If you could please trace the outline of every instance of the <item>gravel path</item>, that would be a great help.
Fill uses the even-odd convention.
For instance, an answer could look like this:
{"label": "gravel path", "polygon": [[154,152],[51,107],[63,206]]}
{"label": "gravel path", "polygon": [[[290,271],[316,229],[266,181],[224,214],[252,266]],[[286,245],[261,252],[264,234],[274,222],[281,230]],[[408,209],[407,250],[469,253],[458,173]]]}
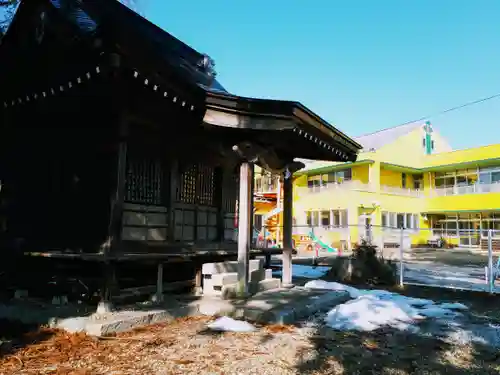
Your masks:
{"label": "gravel path", "polygon": [[[322,326],[318,315],[296,327],[286,326],[265,326],[252,333],[215,333],[207,330],[206,325],[213,319],[206,317],[180,319],[168,324],[149,326],[133,332],[109,338],[98,339],[76,334],[71,335],[58,331],[47,331],[43,333],[50,336],[39,343],[19,347],[0,358],[0,374],[50,374],[97,375],[104,374],[123,375],[146,374],[156,375],[179,374],[273,374],[315,374],[319,375],[348,374],[457,374],[499,374],[500,362],[497,351],[492,352],[473,345],[450,345],[436,339],[387,330],[373,333],[348,333],[329,330]],[[24,344],[33,340],[33,333]]]}

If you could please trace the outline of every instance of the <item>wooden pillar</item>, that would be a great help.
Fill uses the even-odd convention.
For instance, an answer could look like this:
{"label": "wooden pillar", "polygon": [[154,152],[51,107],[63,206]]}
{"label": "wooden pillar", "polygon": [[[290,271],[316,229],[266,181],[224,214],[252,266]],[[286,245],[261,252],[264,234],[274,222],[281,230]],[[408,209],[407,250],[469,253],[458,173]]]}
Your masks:
{"label": "wooden pillar", "polygon": [[[276,207],[278,210],[276,224],[277,222],[276,235],[276,244],[280,243],[280,240],[282,236],[281,226],[282,224],[280,219],[280,215],[281,203],[281,178],[278,177],[277,186],[277,195],[276,193],[277,200]],[[272,177],[275,178],[275,176]]]}
{"label": "wooden pillar", "polygon": [[293,242],[292,236],[293,232],[292,230],[293,222],[293,185],[292,174],[283,178],[283,243],[282,266],[282,281],[283,287],[292,287],[292,264]]}
{"label": "wooden pillar", "polygon": [[172,160],[170,164],[170,171],[169,175],[170,181],[169,188],[168,211],[168,241],[171,242],[175,241],[175,206],[177,198],[177,192],[179,175],[178,160]]}
{"label": "wooden pillar", "polygon": [[156,298],[156,302],[163,302],[163,264],[159,263],[157,267],[157,279]]}
{"label": "wooden pillar", "polygon": [[252,235],[251,231],[253,211],[252,202],[253,171],[253,164],[248,162],[243,162],[240,167],[239,195],[238,206],[238,296],[247,296],[249,291],[248,285],[249,277],[249,258]]}
{"label": "wooden pillar", "polygon": [[122,236],[122,226],[123,210],[125,191],[126,178],[127,156],[127,142],[128,124],[126,118],[120,118],[118,143],[117,152],[115,188],[111,200],[111,207],[109,231],[109,244],[105,248],[105,255],[118,252],[121,248]]}
{"label": "wooden pillar", "polygon": [[202,295],[203,291],[203,285],[202,264],[196,263],[195,267],[195,286],[194,291],[195,295]]}
{"label": "wooden pillar", "polygon": [[112,297],[113,293],[117,287],[116,270],[116,265],[112,262],[106,262],[102,264],[103,279],[102,277],[103,282],[100,293],[100,301],[97,307],[96,314],[104,314],[112,312],[114,309],[112,301]]}

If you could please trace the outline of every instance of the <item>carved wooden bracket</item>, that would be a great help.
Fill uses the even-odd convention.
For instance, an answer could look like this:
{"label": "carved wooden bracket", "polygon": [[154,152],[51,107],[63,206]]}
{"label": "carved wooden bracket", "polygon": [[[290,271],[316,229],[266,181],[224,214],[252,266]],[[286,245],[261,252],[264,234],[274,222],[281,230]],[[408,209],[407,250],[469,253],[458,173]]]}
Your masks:
{"label": "carved wooden bracket", "polygon": [[285,160],[281,158],[272,150],[266,149],[251,142],[242,142],[233,146],[233,151],[237,153],[240,158],[248,162],[254,163],[273,173],[283,175],[292,175],[297,171],[305,167],[303,163],[291,160]]}

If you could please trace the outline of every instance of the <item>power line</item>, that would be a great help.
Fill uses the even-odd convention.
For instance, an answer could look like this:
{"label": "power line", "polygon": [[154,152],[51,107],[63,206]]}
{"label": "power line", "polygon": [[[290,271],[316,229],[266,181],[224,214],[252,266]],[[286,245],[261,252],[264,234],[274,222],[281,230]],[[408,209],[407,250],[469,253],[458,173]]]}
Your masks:
{"label": "power line", "polygon": [[406,122],[396,126],[400,126],[412,123],[421,121],[426,120],[432,117],[434,117],[448,113],[454,111],[470,106],[477,104],[500,97],[500,93],[498,93],[491,96],[476,100],[465,103],[461,105],[449,108],[445,110],[440,111],[433,114],[422,117],[415,120]]}

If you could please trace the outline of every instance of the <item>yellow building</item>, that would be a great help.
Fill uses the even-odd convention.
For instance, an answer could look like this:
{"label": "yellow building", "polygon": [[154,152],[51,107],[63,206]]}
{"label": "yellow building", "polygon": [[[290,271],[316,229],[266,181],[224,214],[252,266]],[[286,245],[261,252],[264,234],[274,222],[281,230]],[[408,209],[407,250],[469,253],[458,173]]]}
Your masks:
{"label": "yellow building", "polygon": [[[405,246],[430,246],[443,239],[447,245],[474,248],[487,248],[487,229],[499,230],[494,233],[494,247],[500,247],[500,144],[454,151],[429,122],[408,124],[383,130],[354,139],[364,147],[355,163],[306,162],[306,167],[296,174],[294,185],[294,216],[296,236],[312,234],[333,247],[350,247],[363,238],[369,237],[380,246],[390,247],[404,241]],[[275,209],[271,214],[280,212]]]}

